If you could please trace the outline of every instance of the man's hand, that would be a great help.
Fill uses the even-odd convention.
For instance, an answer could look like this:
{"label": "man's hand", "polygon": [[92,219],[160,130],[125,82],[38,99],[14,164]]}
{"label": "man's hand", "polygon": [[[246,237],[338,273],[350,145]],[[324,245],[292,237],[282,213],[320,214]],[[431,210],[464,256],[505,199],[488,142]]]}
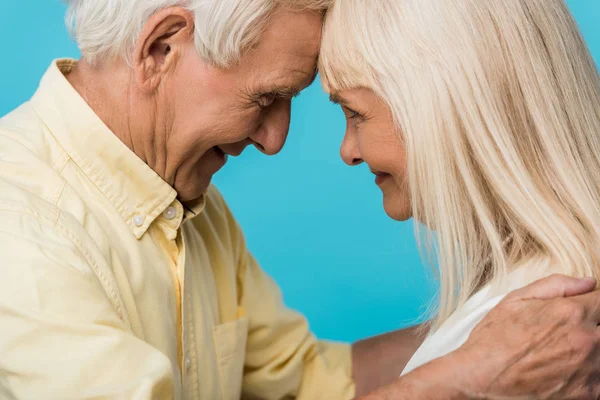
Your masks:
{"label": "man's hand", "polygon": [[555,275],[532,284],[507,296],[496,308],[492,310],[472,332],[467,342],[457,351],[423,366],[399,379],[393,384],[374,393],[362,400],[441,399],[484,399],[517,398],[550,399],[600,399],[600,291],[591,292],[596,284],[595,280],[582,280]]}
{"label": "man's hand", "polygon": [[600,292],[594,292],[573,297],[568,297],[591,291],[597,283],[593,280],[583,281],[556,275],[509,294],[474,330],[465,344],[456,354],[467,363],[471,360],[480,360],[464,370],[476,392],[481,394],[510,396],[525,395],[546,399],[598,399],[600,395],[600,319]]}

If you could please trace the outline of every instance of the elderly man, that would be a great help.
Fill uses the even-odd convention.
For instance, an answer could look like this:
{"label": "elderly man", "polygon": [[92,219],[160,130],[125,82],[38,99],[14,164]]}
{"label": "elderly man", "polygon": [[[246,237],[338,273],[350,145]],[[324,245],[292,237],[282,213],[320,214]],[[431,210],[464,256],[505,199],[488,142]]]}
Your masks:
{"label": "elderly man", "polygon": [[420,342],[415,330],[392,333],[350,346],[316,341],[303,318],[283,305],[277,286],[259,267],[246,248],[241,231],[217,190],[210,186],[211,177],[225,164],[228,155],[238,155],[250,144],[269,156],[280,151],[287,137],[292,97],[314,81],[325,0],[68,0],[69,16],[84,59],[54,61],[32,99],[0,121],[0,393],[2,398],[31,399],[125,398],[138,399],[348,399],[389,384],[370,398],[443,399],[505,393],[560,398],[597,398],[599,294],[592,291],[595,282],[553,277],[508,296],[478,327],[463,348],[397,380],[397,376]]}

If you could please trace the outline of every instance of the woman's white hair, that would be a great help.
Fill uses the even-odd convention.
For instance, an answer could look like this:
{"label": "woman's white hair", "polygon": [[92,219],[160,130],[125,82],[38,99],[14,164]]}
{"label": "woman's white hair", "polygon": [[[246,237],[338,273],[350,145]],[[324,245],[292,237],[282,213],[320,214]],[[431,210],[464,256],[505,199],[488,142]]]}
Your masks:
{"label": "woman's white hair", "polygon": [[389,105],[407,152],[407,168],[413,214],[428,230],[417,224],[417,238],[425,234],[428,253],[437,259],[441,282],[437,326],[483,284],[502,281],[517,265],[530,264],[541,258],[549,260],[568,275],[600,277],[600,81],[597,70],[576,24],[563,0],[339,0],[330,9],[326,17],[320,62],[320,69],[326,91],[333,91],[361,87],[371,88]]}
{"label": "woman's white hair", "polygon": [[182,6],[193,12],[195,19],[195,34],[196,46],[203,59],[218,66],[225,67],[235,64],[246,49],[256,44],[270,13],[278,6],[300,11],[306,10],[320,12],[324,12],[333,0],[65,0],[67,7],[66,22],[86,61],[94,64],[105,58],[113,59],[119,57],[131,64],[131,53],[145,23],[157,11],[172,6]]}

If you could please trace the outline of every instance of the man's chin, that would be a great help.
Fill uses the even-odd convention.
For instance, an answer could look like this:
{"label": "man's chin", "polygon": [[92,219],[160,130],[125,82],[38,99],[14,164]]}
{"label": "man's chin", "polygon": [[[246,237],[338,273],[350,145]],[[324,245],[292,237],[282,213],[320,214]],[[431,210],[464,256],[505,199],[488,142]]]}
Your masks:
{"label": "man's chin", "polygon": [[178,187],[174,187],[178,195],[178,199],[182,202],[193,202],[201,198],[207,191],[211,183],[212,175],[208,177],[199,178],[191,183],[186,184],[188,185],[181,185]]}

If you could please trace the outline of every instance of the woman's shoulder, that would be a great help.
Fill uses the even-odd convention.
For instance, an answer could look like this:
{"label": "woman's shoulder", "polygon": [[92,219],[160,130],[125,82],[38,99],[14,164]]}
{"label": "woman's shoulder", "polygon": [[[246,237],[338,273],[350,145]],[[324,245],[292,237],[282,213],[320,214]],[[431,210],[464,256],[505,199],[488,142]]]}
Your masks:
{"label": "woman's shoulder", "polygon": [[468,338],[472,330],[485,316],[485,315],[501,301],[504,295],[492,296],[488,287],[484,287],[478,293],[473,296],[462,306],[457,309],[447,320],[443,322],[439,328],[430,333],[424,342],[415,353],[408,363],[403,372],[403,375],[435,359],[450,353],[462,346]]}
{"label": "woman's shoulder", "polygon": [[552,274],[560,272],[557,263],[546,257],[536,257],[514,266],[509,273],[482,287],[479,291],[469,298],[467,302],[460,307],[435,331],[431,333],[410,360],[403,372],[405,374],[434,359],[445,355],[457,349],[465,343],[471,332],[492,309],[509,293],[513,291]]}
{"label": "woman's shoulder", "polygon": [[520,262],[512,267],[510,271],[504,276],[497,277],[486,286],[487,294],[485,298],[489,298],[507,294],[513,291],[526,286],[538,280],[556,273],[561,273],[563,270],[556,261],[547,256],[539,255]]}

